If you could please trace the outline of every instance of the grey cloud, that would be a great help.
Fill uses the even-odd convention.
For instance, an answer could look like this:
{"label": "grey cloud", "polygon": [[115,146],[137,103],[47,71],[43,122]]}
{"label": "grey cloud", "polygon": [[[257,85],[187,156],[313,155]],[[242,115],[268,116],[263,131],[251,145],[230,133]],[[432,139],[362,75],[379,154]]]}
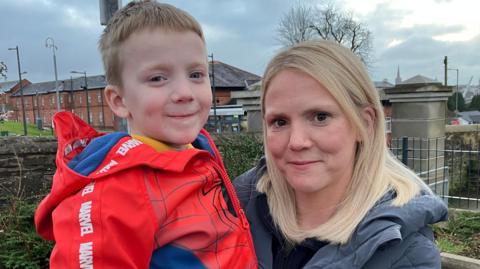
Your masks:
{"label": "grey cloud", "polygon": [[[87,71],[89,75],[103,74],[100,56],[97,49],[97,41],[103,28],[99,23],[98,0],[52,0],[48,1],[22,0],[0,0],[0,19],[2,23],[2,37],[0,41],[0,61],[5,61],[9,67],[8,80],[18,79],[15,53],[6,49],[16,45],[20,45],[22,69],[29,73],[25,77],[35,82],[53,80],[53,67],[51,50],[45,48],[45,38],[53,37],[58,48],[57,59],[60,79],[69,79],[71,70]],[[433,40],[432,36],[462,31],[462,26],[421,25],[400,29],[399,25],[403,17],[409,14],[409,10],[397,10],[387,3],[377,5],[374,11],[362,18],[367,26],[372,31],[374,39],[373,47],[376,60],[371,70],[372,75],[375,80],[387,78],[391,81],[395,78],[397,65],[401,68],[403,79],[418,74],[442,79],[442,57],[448,54],[451,65],[461,69],[460,76],[462,81],[468,80],[470,76],[480,77],[480,37],[464,42],[444,42]],[[209,53],[213,53],[216,59],[260,75],[268,61],[279,48],[279,44],[276,38],[276,28],[281,17],[296,2],[287,0],[203,0],[199,1],[185,0],[168,0],[164,1],[187,11],[204,25],[227,33],[218,39],[210,38],[207,34],[207,45]],[[385,46],[394,39],[405,41],[391,48]],[[67,10],[72,10],[81,19],[75,20]],[[303,0],[314,4],[316,0]],[[439,4],[449,0],[437,0]],[[44,6],[43,2],[50,3]],[[129,1],[123,0],[123,4]]]}
{"label": "grey cloud", "polygon": [[[480,37],[464,42],[447,42],[434,40],[432,37],[447,34],[461,32],[465,28],[460,25],[444,26],[439,24],[421,25],[417,25],[407,28],[399,28],[402,17],[408,14],[408,11],[394,9],[387,3],[377,5],[376,9],[365,18],[368,25],[372,31],[374,38],[375,62],[371,70],[372,75],[375,80],[380,80],[387,77],[391,82],[395,80],[397,66],[400,66],[403,80],[415,75],[420,74],[443,81],[443,57],[448,56],[452,67],[454,65],[463,71],[460,72],[460,83],[464,83],[471,75],[480,77],[480,61],[479,57]],[[385,46],[395,39],[404,42],[392,47]]]}

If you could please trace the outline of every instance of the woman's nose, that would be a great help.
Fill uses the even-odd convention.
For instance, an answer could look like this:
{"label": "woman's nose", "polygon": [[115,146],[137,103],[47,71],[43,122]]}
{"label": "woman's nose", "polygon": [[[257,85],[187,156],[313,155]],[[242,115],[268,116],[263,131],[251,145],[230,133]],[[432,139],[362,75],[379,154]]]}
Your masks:
{"label": "woman's nose", "polygon": [[309,148],[312,144],[310,137],[309,132],[306,128],[301,125],[292,125],[291,131],[290,134],[289,145],[288,145],[290,149],[296,151],[304,149]]}

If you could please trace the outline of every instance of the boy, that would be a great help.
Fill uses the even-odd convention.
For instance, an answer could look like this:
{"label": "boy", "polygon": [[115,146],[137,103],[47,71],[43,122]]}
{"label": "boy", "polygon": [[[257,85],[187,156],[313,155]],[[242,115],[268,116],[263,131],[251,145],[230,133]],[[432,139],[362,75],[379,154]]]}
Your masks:
{"label": "boy", "polygon": [[200,26],[189,14],[172,6],[151,1],[141,1],[130,3],[115,14],[101,37],[100,46],[108,83],[104,93],[109,106],[116,115],[128,120],[131,135],[123,133],[100,134],[69,112],[58,113],[54,119],[59,144],[56,161],[57,167],[51,193],[42,201],[37,210],[35,220],[37,230],[44,238],[57,241],[49,260],[53,268],[256,268],[256,260],[247,221],[240,207],[217,150],[208,134],[202,128],[207,119],[212,101],[205,44]]}

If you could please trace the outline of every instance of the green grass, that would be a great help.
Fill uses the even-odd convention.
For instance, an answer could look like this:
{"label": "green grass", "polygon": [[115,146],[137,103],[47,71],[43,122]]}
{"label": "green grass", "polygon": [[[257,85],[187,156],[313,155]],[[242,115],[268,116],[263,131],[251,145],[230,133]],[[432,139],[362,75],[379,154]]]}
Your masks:
{"label": "green grass", "polygon": [[458,242],[457,240],[453,240],[444,235],[444,236],[437,239],[436,242],[437,247],[438,247],[441,252],[445,252],[453,254],[461,255],[466,247],[462,242]]}
{"label": "green grass", "polygon": [[[22,122],[6,121],[2,121],[4,122],[0,122],[0,131],[2,135],[5,135],[4,132],[8,132],[8,136],[23,135],[24,133],[23,124]],[[31,124],[27,124],[27,135],[30,136],[53,136],[52,132],[50,129],[46,130],[39,130],[35,125]]]}
{"label": "green grass", "polygon": [[449,218],[448,222],[436,225],[433,226],[435,234],[437,246],[441,251],[473,258],[480,259],[480,212],[476,212],[455,210],[449,210]]}

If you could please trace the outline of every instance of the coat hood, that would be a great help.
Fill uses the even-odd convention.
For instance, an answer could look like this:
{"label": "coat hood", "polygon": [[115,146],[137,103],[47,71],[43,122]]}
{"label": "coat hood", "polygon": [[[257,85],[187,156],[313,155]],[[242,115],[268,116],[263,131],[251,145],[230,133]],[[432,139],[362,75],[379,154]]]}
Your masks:
{"label": "coat hood", "polygon": [[214,158],[220,165],[224,167],[216,147],[212,147],[213,143],[207,132],[203,129],[193,144],[196,149],[187,149],[182,152],[182,158],[178,158],[177,151],[167,151],[159,155],[154,149],[133,138],[129,134],[120,132],[107,134],[98,132],[74,114],[69,112],[58,112],[53,119],[53,123],[58,142],[56,157],[56,171],[53,178],[51,192],[41,201],[35,213],[35,223],[37,231],[44,239],[54,240],[52,225],[52,212],[60,202],[81,190],[87,185],[108,175],[137,166],[148,166],[157,169],[178,172],[183,170],[191,158],[199,154]]}

